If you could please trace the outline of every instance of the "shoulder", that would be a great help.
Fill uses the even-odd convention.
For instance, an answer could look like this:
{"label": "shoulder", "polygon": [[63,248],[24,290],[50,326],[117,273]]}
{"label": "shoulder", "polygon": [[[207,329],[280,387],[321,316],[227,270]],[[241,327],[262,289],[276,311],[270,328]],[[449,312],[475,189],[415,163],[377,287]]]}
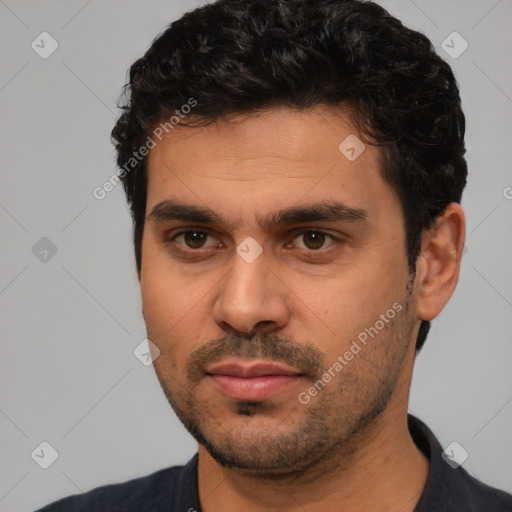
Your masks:
{"label": "shoulder", "polygon": [[460,467],[456,469],[450,469],[451,473],[447,474],[445,480],[434,485],[432,490],[435,490],[435,495],[433,492],[424,495],[420,503],[424,508],[418,507],[417,511],[428,510],[445,511],[460,510],[466,512],[512,512],[512,495],[488,485],[477,479]]}
{"label": "shoulder", "polygon": [[466,484],[465,486],[467,497],[467,501],[473,505],[475,511],[484,511],[491,510],[494,512],[512,512],[512,496],[504,491],[498,489],[487,485],[470,475],[463,469],[463,478]]}
{"label": "shoulder", "polygon": [[98,487],[85,493],[69,496],[52,503],[38,510],[37,512],[76,512],[95,511],[124,512],[146,510],[172,510],[177,484],[184,466],[175,466],[157,471],[149,475],[120,483]]}
{"label": "shoulder", "polygon": [[489,486],[474,477],[452,458],[454,453],[445,453],[435,436],[425,424],[416,418],[409,415],[409,430],[416,444],[429,460],[430,466],[426,485],[415,512],[449,512],[453,511],[476,512],[512,512],[512,495],[498,489]]}

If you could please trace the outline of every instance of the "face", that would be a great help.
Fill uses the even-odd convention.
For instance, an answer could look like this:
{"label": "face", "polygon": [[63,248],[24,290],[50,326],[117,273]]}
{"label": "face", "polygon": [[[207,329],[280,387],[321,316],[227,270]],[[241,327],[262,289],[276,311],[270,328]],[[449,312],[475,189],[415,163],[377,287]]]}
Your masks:
{"label": "face", "polygon": [[184,425],[220,464],[256,474],[287,473],[315,465],[335,449],[349,449],[357,434],[385,411],[405,369],[417,327],[400,202],[379,172],[378,148],[367,145],[359,157],[354,143],[338,147],[349,135],[357,133],[346,111],[321,108],[300,112],[282,108],[236,117],[199,128],[175,128],[149,153],[146,221],[142,245],[141,290],[148,337],[161,350],[153,365],[165,394]]}

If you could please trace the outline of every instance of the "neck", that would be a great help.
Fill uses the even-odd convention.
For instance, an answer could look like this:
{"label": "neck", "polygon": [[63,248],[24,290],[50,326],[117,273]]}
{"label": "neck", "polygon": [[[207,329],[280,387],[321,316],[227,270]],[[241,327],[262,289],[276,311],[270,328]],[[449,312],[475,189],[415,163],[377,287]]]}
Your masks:
{"label": "neck", "polygon": [[428,471],[428,461],[414,443],[408,431],[406,414],[389,418],[389,408],[380,417],[360,433],[354,443],[360,444],[361,448],[349,451],[344,449],[332,454],[329,460],[323,461],[321,466],[310,468],[299,475],[282,476],[278,479],[243,475],[235,469],[222,468],[200,444],[198,474],[200,502],[203,512],[222,510],[226,512],[243,510],[249,512],[272,511],[295,512],[307,510],[311,512],[341,510],[360,510],[413,512],[426,483]]}

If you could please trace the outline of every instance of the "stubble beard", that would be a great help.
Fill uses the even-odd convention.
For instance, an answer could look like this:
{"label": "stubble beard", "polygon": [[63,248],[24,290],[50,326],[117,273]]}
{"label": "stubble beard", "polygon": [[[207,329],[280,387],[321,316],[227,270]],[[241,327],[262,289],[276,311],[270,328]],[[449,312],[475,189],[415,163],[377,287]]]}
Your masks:
{"label": "stubble beard", "polygon": [[[199,395],[203,380],[198,371],[198,364],[188,369],[186,386],[177,386],[173,379],[166,379],[156,363],[155,368],[160,384],[170,404],[185,427],[220,465],[250,476],[267,479],[292,478],[307,471],[322,473],[334,464],[341,465],[357,452],[391,400],[406,357],[409,339],[414,325],[405,308],[379,335],[379,340],[373,340],[306,405],[300,404],[296,395],[292,395],[293,405],[290,412],[270,429],[257,424],[261,418],[276,418],[266,403],[239,403],[225,415],[235,415],[237,428],[229,428],[229,419],[226,423],[215,420],[215,410],[223,406],[219,403],[213,405]],[[306,359],[312,375],[321,376],[327,366],[322,354],[312,346],[305,347],[271,335],[262,335],[252,339],[230,335],[214,341],[198,349],[196,362],[211,359],[214,353],[217,360],[227,355],[251,357],[268,357],[300,367],[297,361]],[[241,427],[242,418],[247,420]]]}

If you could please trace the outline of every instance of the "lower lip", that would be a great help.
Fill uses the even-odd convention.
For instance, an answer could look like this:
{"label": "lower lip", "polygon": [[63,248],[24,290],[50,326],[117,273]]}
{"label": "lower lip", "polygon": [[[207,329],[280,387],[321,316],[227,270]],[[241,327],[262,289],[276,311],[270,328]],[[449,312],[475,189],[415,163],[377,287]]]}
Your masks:
{"label": "lower lip", "polygon": [[212,375],[211,377],[221,392],[229,398],[241,401],[263,401],[279,393],[297,382],[301,377],[297,375],[269,375],[250,378],[245,378],[223,375]]}

